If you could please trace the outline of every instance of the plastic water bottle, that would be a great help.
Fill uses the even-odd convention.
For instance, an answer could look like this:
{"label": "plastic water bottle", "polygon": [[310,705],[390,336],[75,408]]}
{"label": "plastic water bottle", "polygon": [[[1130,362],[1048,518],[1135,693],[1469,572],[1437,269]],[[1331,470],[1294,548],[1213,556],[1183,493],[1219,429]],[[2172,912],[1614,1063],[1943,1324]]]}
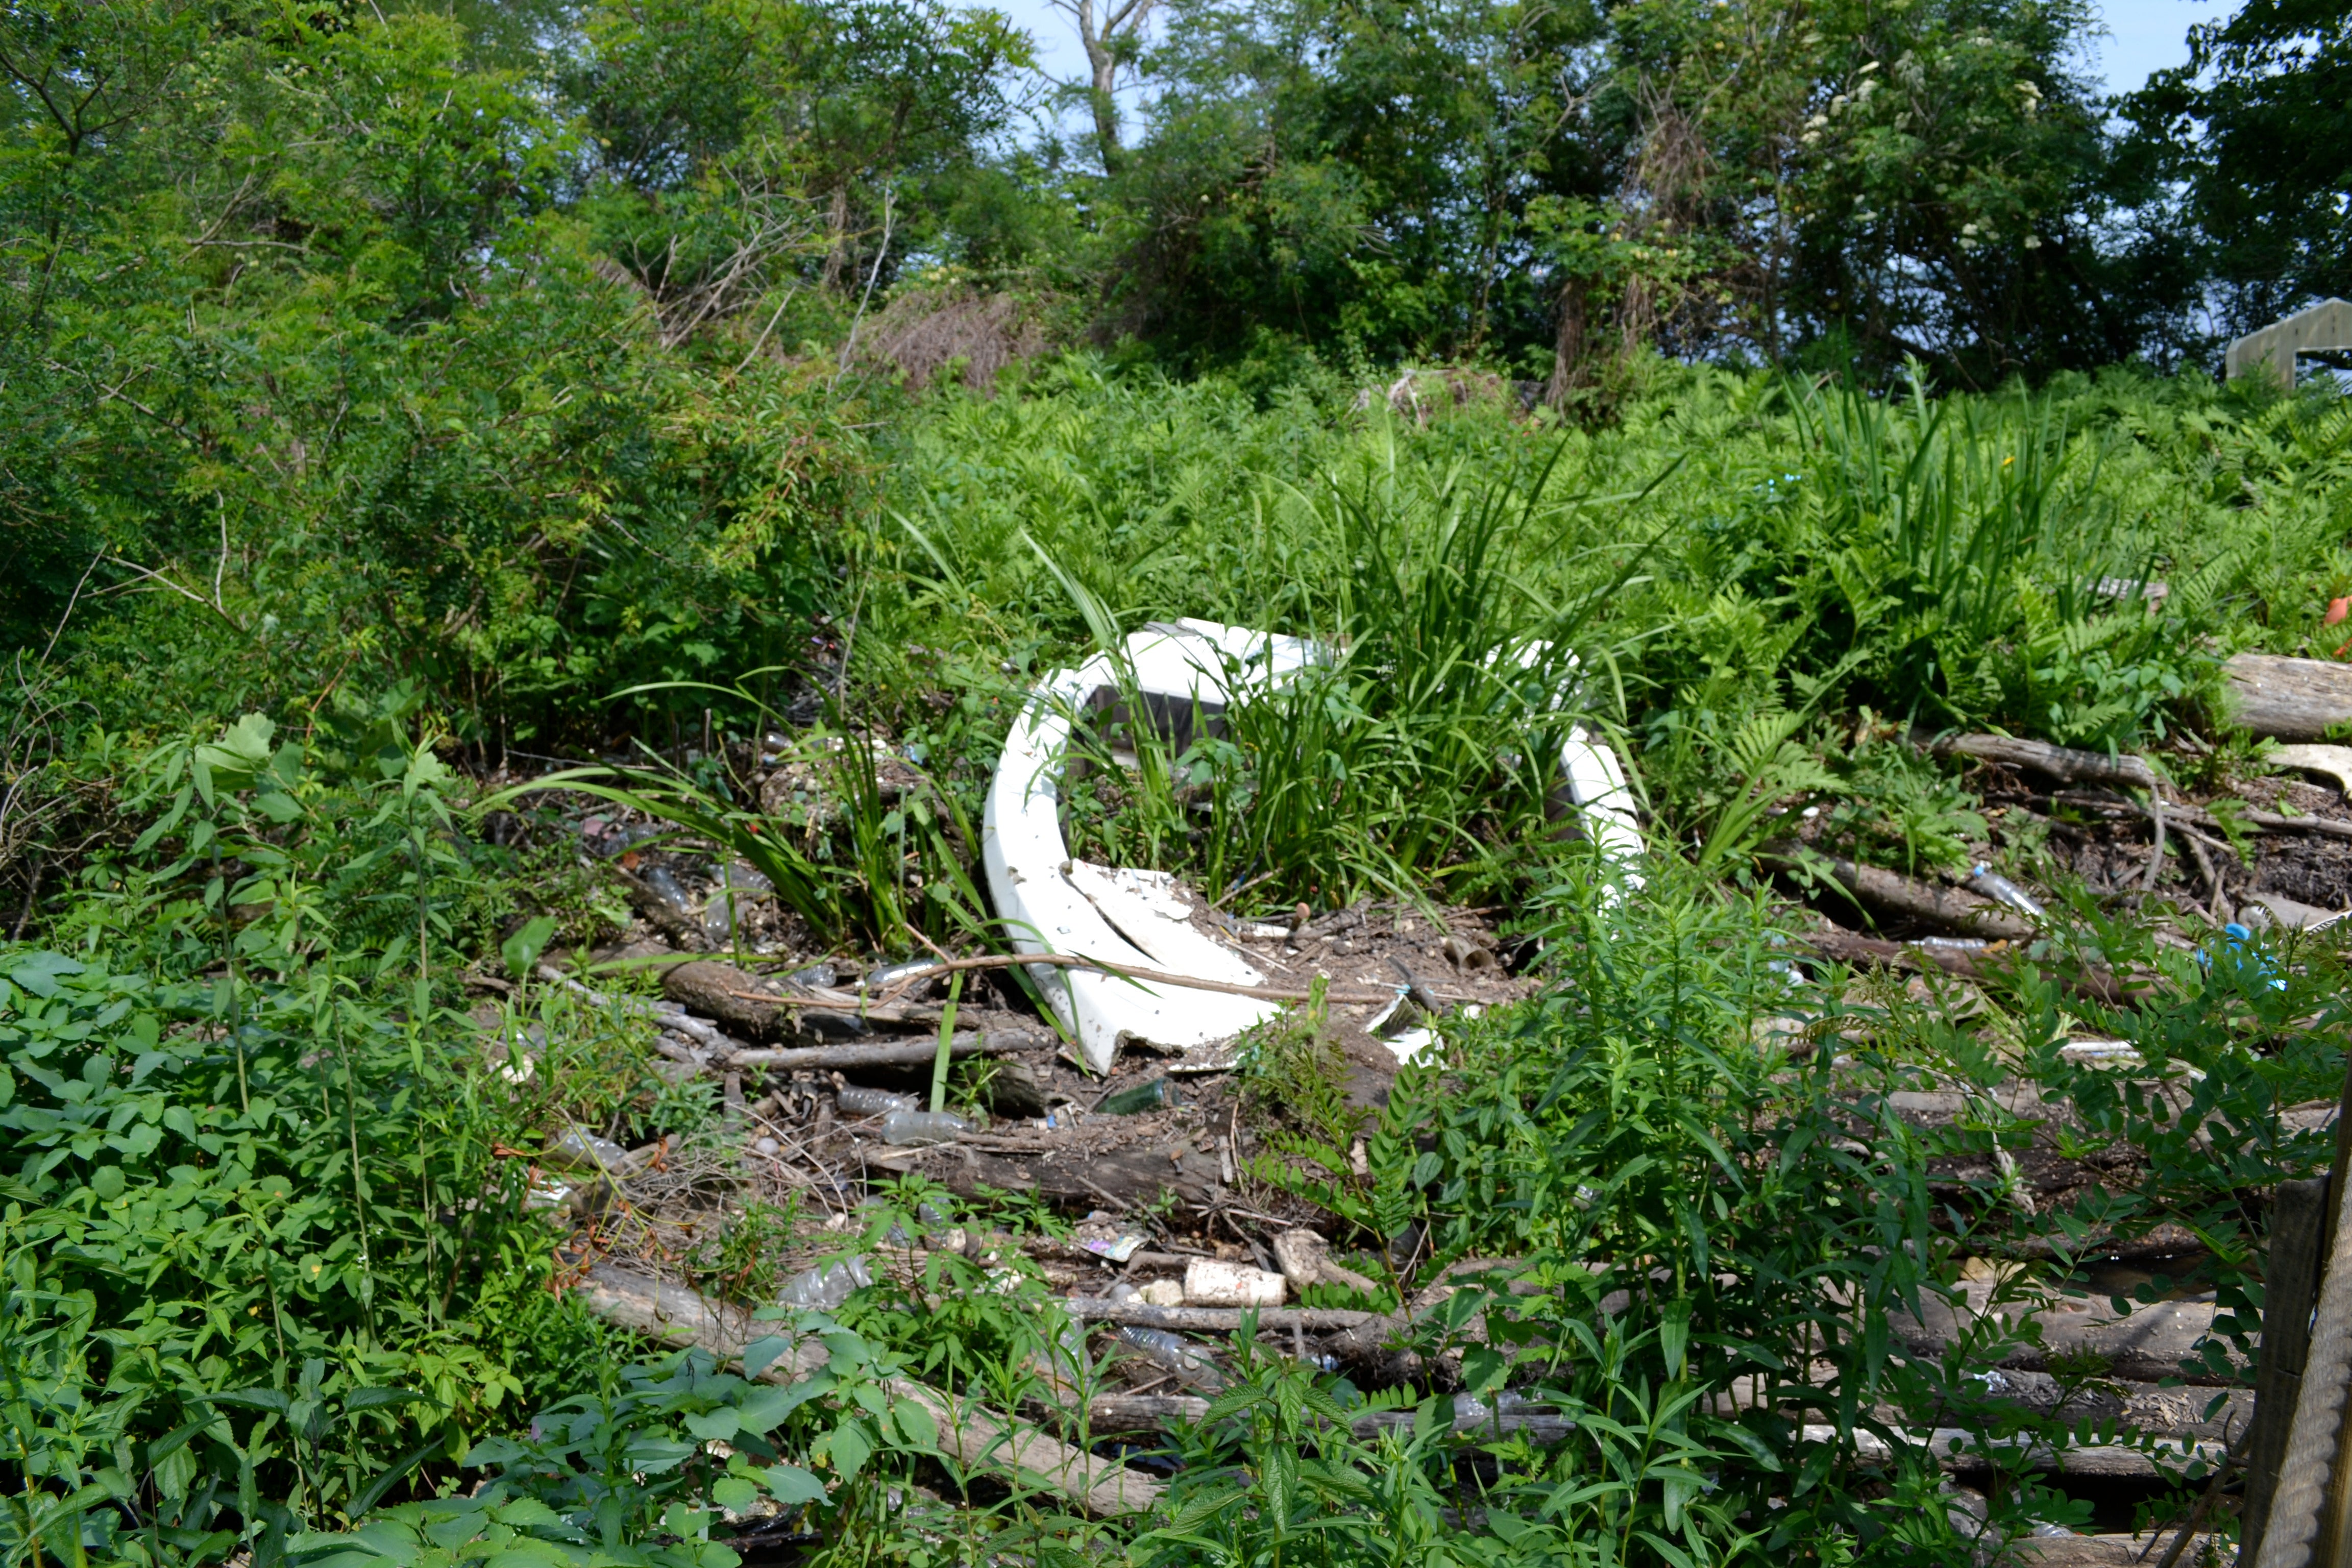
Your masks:
{"label": "plastic water bottle", "polygon": [[805,1310],[832,1311],[837,1310],[856,1289],[869,1286],[874,1282],[864,1258],[853,1256],[813,1268],[787,1281],[778,1294],[779,1304]]}
{"label": "plastic water bottle", "polygon": [[903,1109],[892,1110],[883,1117],[879,1132],[883,1142],[896,1145],[929,1145],[952,1142],[959,1134],[971,1130],[972,1125],[967,1119],[950,1112],[937,1112]]}
{"label": "plastic water bottle", "polygon": [[628,1173],[635,1163],[625,1150],[606,1139],[576,1127],[569,1127],[552,1142],[544,1163],[575,1169],[594,1169],[615,1175]]}
{"label": "plastic water bottle", "polygon": [[843,1087],[837,1091],[836,1103],[841,1115],[853,1117],[885,1116],[895,1111],[921,1110],[920,1102],[914,1096],[852,1085]]}
{"label": "plastic water bottle", "polygon": [[2044,918],[2046,910],[2033,897],[1990,867],[1989,863],[1979,862],[1973,868],[1969,885],[1986,897],[2014,909],[2035,920]]}
{"label": "plastic water bottle", "polygon": [[667,867],[654,866],[646,869],[641,879],[646,888],[679,915],[698,916],[699,911],[694,900],[675,875]]}
{"label": "plastic water bottle", "polygon": [[1225,1380],[1220,1371],[1187,1342],[1167,1331],[1126,1324],[1116,1331],[1120,1341],[1153,1363],[1177,1374],[1181,1379],[1213,1392],[1223,1387]]}

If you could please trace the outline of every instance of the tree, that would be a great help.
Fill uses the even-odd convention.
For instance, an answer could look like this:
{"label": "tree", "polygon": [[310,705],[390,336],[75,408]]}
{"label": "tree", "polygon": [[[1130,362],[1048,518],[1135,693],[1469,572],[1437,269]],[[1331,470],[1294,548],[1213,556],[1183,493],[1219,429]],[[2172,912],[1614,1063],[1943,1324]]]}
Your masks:
{"label": "tree", "polygon": [[2229,287],[2225,311],[2238,331],[2263,324],[2315,296],[2352,295],[2352,6],[2344,0],[2249,0],[2230,19],[2193,26],[2188,63],[2158,75],[2125,105],[2140,139],[2162,175],[2182,184],[2186,213],[2209,247],[2205,264]]}
{"label": "tree", "polygon": [[1055,0],[1055,5],[1073,16],[1088,60],[1090,75],[1089,99],[1102,166],[1106,174],[1117,173],[1121,156],[1118,110],[1114,92],[1118,68],[1132,61],[1139,49],[1145,26],[1157,0],[1103,0],[1099,24],[1095,0]]}
{"label": "tree", "polygon": [[1738,5],[1691,5],[1684,0],[1635,0],[1614,15],[1613,77],[1594,114],[1619,126],[1630,149],[1617,201],[1632,236],[1706,261],[1647,302],[1664,345],[1685,353],[1738,352],[1773,362],[1836,343],[1876,374],[1911,355],[1947,365],[1970,384],[2125,357],[2144,316],[2116,308],[2095,257],[2106,153],[2090,87],[2065,66],[2092,17],[2077,0],[1921,0],[1888,6],[1860,0],[1764,0]]}
{"label": "tree", "polygon": [[1149,131],[1115,184],[1113,291],[1122,326],[1160,338],[1180,358],[1231,356],[1272,335],[1344,359],[1517,351],[1549,331],[1527,224],[1529,204],[1544,195],[1591,194],[1598,181],[1591,150],[1578,139],[1571,104],[1591,69],[1600,14],[1581,5],[1508,4],[1496,0],[1193,0],[1172,8],[1164,40],[1145,60],[1157,89]]}

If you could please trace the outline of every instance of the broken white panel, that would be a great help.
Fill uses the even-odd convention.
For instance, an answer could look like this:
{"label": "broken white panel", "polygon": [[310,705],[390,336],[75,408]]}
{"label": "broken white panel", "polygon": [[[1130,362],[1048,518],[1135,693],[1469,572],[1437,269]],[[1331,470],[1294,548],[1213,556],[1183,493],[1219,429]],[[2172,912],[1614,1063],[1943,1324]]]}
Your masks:
{"label": "broken white panel", "polygon": [[1592,739],[1581,726],[1573,726],[1560,752],[1561,792],[1580,814],[1583,829],[1607,860],[1623,868],[1625,883],[1636,891],[1643,886],[1641,875],[1632,868],[1644,851],[1634,800],[1617,756],[1610,746]]}
{"label": "broken white panel", "polygon": [[2276,746],[2267,759],[2276,766],[2290,767],[2326,777],[2335,783],[2348,798],[2352,798],[2352,747],[2336,744],[2315,744],[2296,743]]}
{"label": "broken white panel", "polygon": [[[1059,792],[1076,720],[1103,690],[1195,706],[1206,716],[1293,678],[1322,656],[1307,640],[1188,619],[1150,625],[1126,639],[1118,659],[1099,653],[1073,669],[1056,672],[1033,691],[1007,740],[982,812],[982,858],[992,899],[1017,952],[1077,955],[1123,968],[1147,968],[1238,984],[1264,984],[1264,976],[1238,953],[1196,931],[1165,873],[1097,867],[1072,859],[1060,829]],[[1276,1014],[1275,1004],[1160,982],[1137,982],[1092,969],[1032,966],[1029,973],[1092,1068],[1107,1072],[1121,1045],[1133,1039],[1177,1051],[1230,1037]],[[1575,726],[1560,751],[1561,795],[1581,815],[1586,830],[1634,889],[1642,884],[1631,867],[1643,850],[1632,794],[1614,752]],[[1391,1047],[1415,1055],[1436,1037],[1413,1030]],[[1528,668],[1546,649],[1536,644],[1515,656]]]}
{"label": "broken white panel", "polygon": [[[1076,717],[1104,688],[1223,710],[1239,695],[1288,679],[1317,658],[1314,644],[1199,620],[1150,626],[1126,639],[1119,662],[1099,653],[1074,669],[1057,672],[1034,691],[1008,737],[982,812],[982,857],[992,897],[1018,952],[1080,955],[1126,968],[1157,969],[1242,984],[1264,984],[1264,976],[1245,961],[1193,930],[1163,874],[1085,866],[1070,858],[1059,823],[1060,786]],[[1121,1044],[1132,1039],[1178,1050],[1230,1037],[1276,1014],[1276,1004],[1160,983],[1131,981],[1097,970],[1034,966],[1028,970],[1091,1068],[1108,1071]]]}
{"label": "broken white panel", "polygon": [[[1619,759],[1612,747],[1591,736],[1581,725],[1572,725],[1559,752],[1560,782],[1552,795],[1553,803],[1575,808],[1583,832],[1599,847],[1604,858],[1622,871],[1626,887],[1639,891],[1643,882],[1635,866],[1645,848],[1639,826],[1636,804]],[[1548,711],[1558,712],[1574,699],[1580,663],[1572,652],[1564,660],[1570,678],[1549,698]],[[1509,655],[1522,670],[1533,669],[1553,645],[1541,640],[1528,643]],[[1505,657],[1505,650],[1498,650],[1487,662]]]}

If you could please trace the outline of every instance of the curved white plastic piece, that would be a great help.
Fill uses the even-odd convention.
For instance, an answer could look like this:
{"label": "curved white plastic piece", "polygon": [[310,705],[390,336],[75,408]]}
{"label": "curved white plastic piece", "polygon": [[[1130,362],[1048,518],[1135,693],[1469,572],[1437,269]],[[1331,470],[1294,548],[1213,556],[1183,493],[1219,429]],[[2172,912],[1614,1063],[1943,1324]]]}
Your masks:
{"label": "curved white plastic piece", "polygon": [[1644,850],[1633,799],[1614,750],[1591,738],[1580,725],[1572,727],[1560,752],[1561,791],[1580,814],[1584,832],[1596,843],[1604,858],[1624,868],[1623,878],[1627,887],[1638,891],[1643,885],[1639,872],[1633,868]]}
{"label": "curved white plastic piece", "polygon": [[[1101,689],[1120,689],[1119,670],[1099,653],[1075,669],[1058,672],[1033,692],[1007,740],[982,812],[982,858],[992,896],[1018,952],[1063,953],[1240,984],[1264,984],[1265,977],[1234,952],[1194,930],[1167,873],[1099,867],[1070,858],[1058,819],[1060,784],[1074,721]],[[1161,984],[1129,981],[1095,970],[1032,966],[1028,971],[1093,1070],[1108,1071],[1121,1044],[1132,1039],[1178,1050],[1229,1037],[1276,1013],[1275,1003]],[[1129,676],[1139,693],[1221,710],[1239,696],[1285,680],[1312,661],[1317,651],[1309,642],[1199,621],[1150,626],[1128,638],[1122,650]]]}
{"label": "curved white plastic piece", "polygon": [[[1190,619],[1150,625],[1126,639],[1118,663],[1102,653],[1036,687],[1012,728],[987,796],[982,817],[982,859],[992,899],[1018,952],[1079,955],[1123,967],[1150,969],[1238,984],[1263,984],[1265,977],[1237,952],[1198,931],[1167,872],[1097,866],[1070,858],[1058,819],[1062,775],[1076,719],[1105,689],[1121,692],[1123,672],[1138,693],[1215,711],[1288,679],[1319,658],[1318,647],[1304,639]],[[1227,1039],[1277,1012],[1274,1003],[1168,984],[1134,982],[1094,969],[1030,966],[1028,972],[1093,1070],[1108,1072],[1121,1045],[1134,1039],[1175,1051]],[[1625,868],[1624,883],[1637,890],[1642,881],[1632,867],[1643,850],[1631,792],[1614,752],[1577,727],[1560,749],[1561,791],[1607,858]],[[1517,655],[1527,665],[1540,648]]]}

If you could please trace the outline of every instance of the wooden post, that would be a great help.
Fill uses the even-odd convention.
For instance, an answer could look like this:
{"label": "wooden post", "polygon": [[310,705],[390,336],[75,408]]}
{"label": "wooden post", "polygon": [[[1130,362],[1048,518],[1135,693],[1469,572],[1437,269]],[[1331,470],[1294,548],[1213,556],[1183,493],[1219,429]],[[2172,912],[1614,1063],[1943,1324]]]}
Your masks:
{"label": "wooden post", "polygon": [[[2318,1246],[2313,1248],[2315,1301],[2303,1344],[2294,1344],[2305,1322],[2299,1312],[2283,1314],[2281,1335],[2300,1353],[2292,1413],[2257,1527],[2252,1518],[2254,1499],[2250,1477],[2248,1539],[2238,1560],[2255,1568],[2352,1568],[2352,1466],[2347,1466],[2347,1396],[2352,1396],[2352,1224],[2345,1211],[2352,1205],[2352,1058],[2348,1058],[2336,1127],[2334,1172],[2318,1207]],[[2263,1363],[2271,1361],[2269,1301],[2266,1290]]]}
{"label": "wooden post", "polygon": [[2263,1338],[2252,1430],[2248,1436],[2241,1555],[2250,1564],[2258,1560],[2292,1419],[2301,1390],[2326,1226],[2327,1180],[2320,1178],[2280,1184],[2273,1199],[2265,1272]]}

